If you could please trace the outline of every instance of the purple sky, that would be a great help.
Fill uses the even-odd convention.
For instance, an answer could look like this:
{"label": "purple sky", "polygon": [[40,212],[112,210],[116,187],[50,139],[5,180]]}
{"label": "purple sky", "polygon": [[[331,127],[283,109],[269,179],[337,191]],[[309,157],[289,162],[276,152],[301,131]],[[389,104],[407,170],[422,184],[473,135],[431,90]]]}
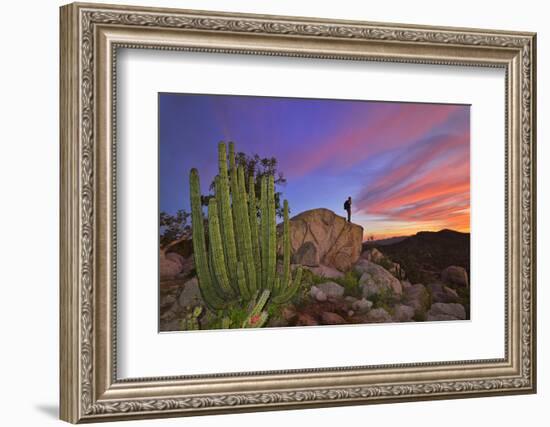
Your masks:
{"label": "purple sky", "polygon": [[373,235],[377,238],[408,234],[423,230],[450,228],[461,231],[469,231],[470,178],[469,173],[470,139],[470,107],[465,105],[380,102],[233,96],[172,94],[161,93],[159,97],[160,177],[160,210],[172,213],[179,209],[190,210],[188,180],[189,169],[196,167],[199,171],[203,193],[207,192],[208,186],[217,172],[217,145],[219,141],[234,141],[237,151],[268,157],[276,157],[288,183],[279,189],[289,201],[292,216],[305,210],[323,207],[344,216],[343,202],[350,195],[353,199],[353,221],[365,227],[365,236]]}

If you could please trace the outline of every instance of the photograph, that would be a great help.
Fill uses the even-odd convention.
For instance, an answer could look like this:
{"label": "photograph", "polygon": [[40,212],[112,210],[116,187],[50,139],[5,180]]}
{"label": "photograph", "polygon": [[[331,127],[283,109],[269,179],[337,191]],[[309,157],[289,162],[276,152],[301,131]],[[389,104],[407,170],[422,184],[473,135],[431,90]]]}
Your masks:
{"label": "photograph", "polygon": [[432,103],[175,93],[158,93],[159,194],[159,328],[161,332],[225,329],[411,322],[460,321],[470,320],[470,287],[478,285],[470,282],[470,105]]}

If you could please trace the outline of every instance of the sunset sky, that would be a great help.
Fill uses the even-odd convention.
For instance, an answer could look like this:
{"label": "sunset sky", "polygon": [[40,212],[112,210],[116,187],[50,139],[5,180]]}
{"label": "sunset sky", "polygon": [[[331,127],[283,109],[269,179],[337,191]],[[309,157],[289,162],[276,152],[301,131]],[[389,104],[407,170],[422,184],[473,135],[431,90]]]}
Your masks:
{"label": "sunset sky", "polygon": [[365,239],[372,234],[375,239],[413,234],[419,231],[434,231],[446,228],[466,232],[470,229],[470,109],[469,105],[407,103],[231,96],[168,94],[159,94],[160,210],[173,213],[179,209],[190,210],[188,174],[191,167],[199,169],[203,193],[207,192],[210,183],[217,172],[217,144],[221,141],[234,141],[237,151],[278,159],[280,169],[288,183],[278,189],[289,202],[292,216],[306,210],[325,207],[344,217],[343,203],[349,195],[353,200],[352,221],[363,226]]}

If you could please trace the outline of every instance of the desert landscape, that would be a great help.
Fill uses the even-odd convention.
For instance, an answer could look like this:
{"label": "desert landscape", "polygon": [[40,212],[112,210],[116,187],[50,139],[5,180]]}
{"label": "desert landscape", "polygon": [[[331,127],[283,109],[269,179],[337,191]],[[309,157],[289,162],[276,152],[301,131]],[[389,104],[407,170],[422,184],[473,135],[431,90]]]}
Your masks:
{"label": "desert landscape", "polygon": [[[170,331],[253,327],[277,327],[462,320],[469,319],[470,286],[469,281],[469,234],[446,229],[435,232],[419,232],[413,235],[379,240],[364,240],[364,228],[325,208],[310,209],[288,219],[288,202],[283,203],[283,221],[276,224],[273,177],[265,176],[261,180],[261,196],[257,204],[253,179],[246,187],[243,168],[235,165],[233,148],[230,144],[228,167],[226,155],[226,144],[219,144],[220,173],[216,178],[216,194],[208,200],[208,215],[204,216],[200,188],[195,187],[191,197],[195,197],[192,226],[185,226],[179,238],[160,248],[160,331]],[[191,186],[199,185],[198,171],[191,170]],[[231,256],[234,263],[235,280],[231,281]],[[228,252],[227,243],[232,241],[232,249]]]}

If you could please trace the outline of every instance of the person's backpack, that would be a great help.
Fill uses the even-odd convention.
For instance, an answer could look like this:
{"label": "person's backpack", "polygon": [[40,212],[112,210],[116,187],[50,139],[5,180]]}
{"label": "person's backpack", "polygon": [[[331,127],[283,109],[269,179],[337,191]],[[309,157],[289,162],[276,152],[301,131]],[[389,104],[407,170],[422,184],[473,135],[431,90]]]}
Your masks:
{"label": "person's backpack", "polygon": [[348,210],[349,208],[349,201],[346,200],[344,204],[344,210]]}

